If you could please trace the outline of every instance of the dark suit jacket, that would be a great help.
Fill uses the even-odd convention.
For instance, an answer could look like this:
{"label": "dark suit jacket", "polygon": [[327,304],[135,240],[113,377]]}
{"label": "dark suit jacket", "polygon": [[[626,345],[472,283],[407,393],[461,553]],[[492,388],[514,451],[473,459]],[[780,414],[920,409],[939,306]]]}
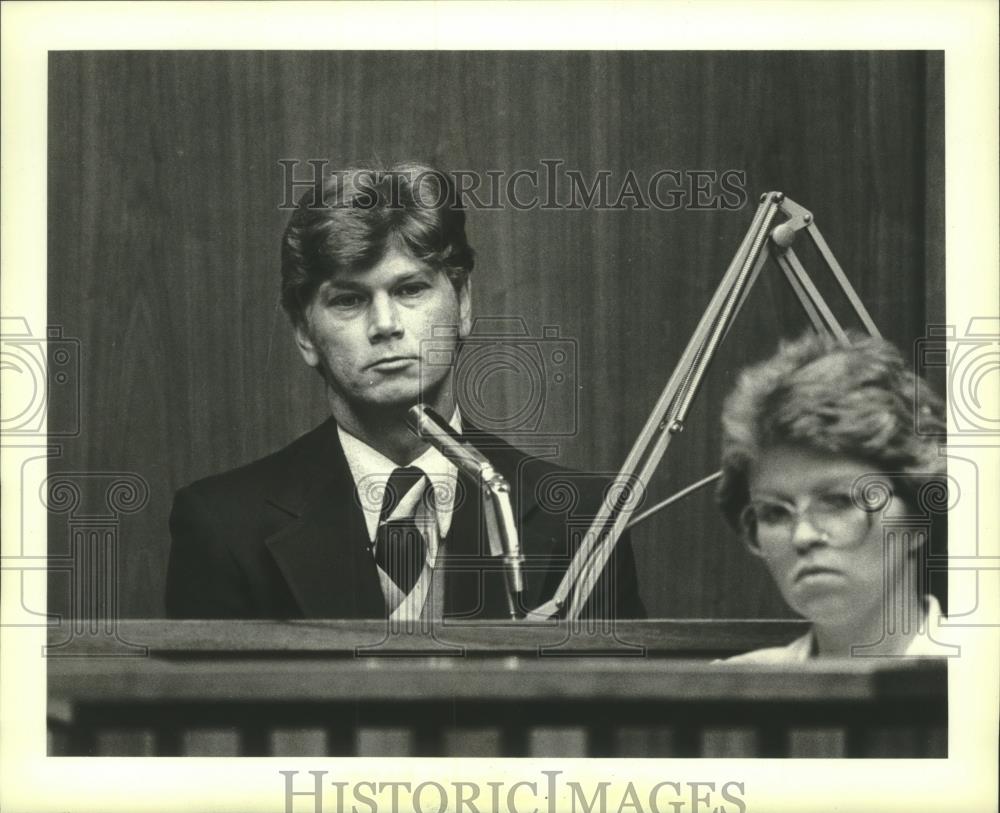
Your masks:
{"label": "dark suit jacket", "polygon": [[[352,475],[340,443],[333,418],[283,449],[246,466],[196,482],[178,491],[170,518],[172,539],[166,591],[167,614],[179,618],[385,618],[383,597]],[[490,434],[466,433],[510,482],[526,561],[525,605],[532,609],[552,596],[578,542],[599,507],[606,481],[569,471],[524,454]],[[500,559],[490,558],[479,496],[474,485],[463,476],[445,549],[445,616],[460,618],[504,618],[507,610]],[[623,538],[584,612],[587,616],[645,617],[637,589],[634,559],[628,539]]]}

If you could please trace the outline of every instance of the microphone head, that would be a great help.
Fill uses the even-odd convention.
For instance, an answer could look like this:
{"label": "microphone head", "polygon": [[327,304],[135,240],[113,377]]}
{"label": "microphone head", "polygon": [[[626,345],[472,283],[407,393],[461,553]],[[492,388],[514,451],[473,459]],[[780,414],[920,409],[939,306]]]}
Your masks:
{"label": "microphone head", "polygon": [[424,403],[418,403],[407,410],[406,421],[407,425],[413,433],[419,437],[421,436],[420,427],[420,422],[429,408]]}
{"label": "microphone head", "polygon": [[429,436],[445,436],[458,442],[462,442],[462,438],[440,414],[425,404],[421,403],[409,408],[407,415],[407,422],[412,430],[420,437],[425,439]]}

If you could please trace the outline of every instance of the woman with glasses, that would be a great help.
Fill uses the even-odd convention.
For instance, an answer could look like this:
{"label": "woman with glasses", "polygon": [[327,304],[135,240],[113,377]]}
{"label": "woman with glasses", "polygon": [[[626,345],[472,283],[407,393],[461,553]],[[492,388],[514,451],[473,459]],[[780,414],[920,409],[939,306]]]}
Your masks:
{"label": "woman with glasses", "polygon": [[[814,657],[847,657],[860,654],[891,656],[939,654],[932,633],[942,615],[937,600],[927,593],[923,561],[928,543],[927,520],[930,513],[942,517],[947,500],[944,485],[945,459],[938,449],[946,431],[942,402],[909,369],[897,350],[883,339],[862,338],[845,347],[813,334],[783,345],[774,357],[743,372],[723,411],[723,463],[718,498],[723,513],[752,553],[763,560],[787,604],[813,623],[809,633],[787,646],[748,653],[734,660],[757,662],[799,662]],[[916,434],[914,420],[919,411],[921,434]]]}

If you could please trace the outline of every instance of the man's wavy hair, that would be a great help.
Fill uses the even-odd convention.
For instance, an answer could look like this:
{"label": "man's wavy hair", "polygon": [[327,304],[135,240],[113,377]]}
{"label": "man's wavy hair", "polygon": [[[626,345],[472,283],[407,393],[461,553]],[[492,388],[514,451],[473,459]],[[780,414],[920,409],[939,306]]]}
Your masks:
{"label": "man's wavy hair", "polygon": [[[780,445],[799,446],[813,450],[840,454],[872,463],[873,472],[890,475],[895,490],[914,511],[919,505],[918,494],[927,483],[943,484],[946,460],[939,453],[939,445],[947,436],[943,401],[908,366],[897,349],[886,340],[851,334],[849,347],[811,332],[794,341],[782,342],[775,356],[745,370],[723,406],[722,474],[716,500],[731,527],[740,530],[740,517],[749,500],[748,474],[763,450]],[[922,435],[915,432],[915,420],[919,410]]]}
{"label": "man's wavy hair", "polygon": [[323,181],[321,196],[312,188],[301,196],[285,230],[281,247],[281,303],[294,324],[300,324],[319,286],[342,271],[364,271],[376,265],[393,245],[404,248],[419,260],[446,273],[457,290],[464,284],[474,265],[474,253],[466,238],[463,205],[450,176],[426,164],[408,162],[386,167],[360,166],[333,173]]}

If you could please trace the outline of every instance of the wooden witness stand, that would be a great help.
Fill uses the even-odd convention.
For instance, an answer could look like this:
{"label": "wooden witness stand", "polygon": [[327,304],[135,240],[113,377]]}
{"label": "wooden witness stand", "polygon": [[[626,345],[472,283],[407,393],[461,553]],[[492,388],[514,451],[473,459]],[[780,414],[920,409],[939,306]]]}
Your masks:
{"label": "wooden witness stand", "polygon": [[148,650],[147,657],[117,657],[105,638],[76,646],[73,658],[49,658],[49,750],[52,755],[374,756],[727,757],[929,757],[947,755],[946,664],[944,660],[864,658],[765,668],[710,662],[750,648],[784,643],[804,631],[801,621],[618,621],[612,631],[636,655],[607,655],[603,638],[570,633],[568,624],[482,623],[444,624],[430,634],[387,634],[385,621],[129,621],[119,623],[119,636]]}

